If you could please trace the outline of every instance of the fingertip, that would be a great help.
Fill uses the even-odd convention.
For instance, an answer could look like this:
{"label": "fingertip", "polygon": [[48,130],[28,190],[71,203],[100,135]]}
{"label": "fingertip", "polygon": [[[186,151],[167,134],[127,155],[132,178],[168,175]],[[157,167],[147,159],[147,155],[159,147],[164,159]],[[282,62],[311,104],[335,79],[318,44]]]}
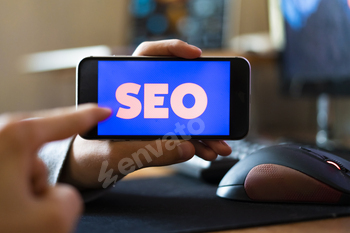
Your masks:
{"label": "fingertip", "polygon": [[204,143],[213,150],[216,154],[224,156],[227,156],[231,154],[232,152],[232,150],[230,146],[223,140],[203,140]]}
{"label": "fingertip", "polygon": [[227,141],[222,140],[218,141],[222,144],[220,152],[220,155],[227,156],[231,154],[232,152],[232,148],[225,142]]}
{"label": "fingertip", "polygon": [[87,103],[83,104],[79,104],[77,107],[78,110],[80,110],[99,109],[98,111],[110,112],[109,113],[112,111],[109,107],[102,107],[97,105],[99,104],[95,103]]}
{"label": "fingertip", "polygon": [[177,145],[178,148],[179,158],[180,161],[186,161],[190,159],[194,156],[195,152],[195,148],[191,142],[187,141],[184,141]]}
{"label": "fingertip", "polygon": [[107,107],[99,107],[100,111],[105,115],[108,117],[109,116],[112,114],[112,109]]}
{"label": "fingertip", "polygon": [[203,51],[199,48],[193,45],[188,45],[190,46],[192,50],[192,54],[189,54],[193,56],[193,58],[197,58],[201,56],[202,52]]}
{"label": "fingertip", "polygon": [[170,40],[168,46],[169,53],[178,57],[180,57],[188,59],[194,59],[200,57],[202,53],[201,49],[193,45],[191,45],[183,41],[179,40]]}
{"label": "fingertip", "polygon": [[191,45],[181,40],[177,39],[171,39],[167,40],[151,41],[146,41],[140,44],[136,49],[133,54],[133,56],[174,56],[183,58],[188,59],[194,59],[200,57],[202,53],[201,49],[193,45]]}
{"label": "fingertip", "polygon": [[193,140],[190,142],[194,145],[195,149],[195,154],[200,157],[206,160],[211,161],[215,160],[217,157],[218,153],[217,153],[209,146],[204,143],[204,142],[196,140]]}
{"label": "fingertip", "polygon": [[86,115],[94,122],[92,123],[98,123],[95,121],[101,121],[107,118],[111,115],[112,111],[110,108],[106,107],[100,107],[96,104],[92,103],[87,103],[89,104],[83,104],[78,106],[78,111],[82,111],[83,112],[87,111]]}

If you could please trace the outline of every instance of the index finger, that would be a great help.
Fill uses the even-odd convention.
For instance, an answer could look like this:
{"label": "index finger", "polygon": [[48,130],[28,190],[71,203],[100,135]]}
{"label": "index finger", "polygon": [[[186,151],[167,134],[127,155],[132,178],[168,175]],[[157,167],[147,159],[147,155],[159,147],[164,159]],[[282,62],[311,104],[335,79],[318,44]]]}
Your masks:
{"label": "index finger", "polygon": [[45,117],[39,118],[30,119],[23,123],[27,124],[28,130],[31,135],[32,142],[36,147],[40,147],[43,144],[51,141],[64,139],[76,134],[85,132],[91,128],[99,122],[107,118],[111,114],[111,110],[106,108],[100,108],[94,104],[81,105],[77,110],[73,107],[69,109],[62,110],[62,114],[57,114],[57,110],[50,116],[48,113]]}

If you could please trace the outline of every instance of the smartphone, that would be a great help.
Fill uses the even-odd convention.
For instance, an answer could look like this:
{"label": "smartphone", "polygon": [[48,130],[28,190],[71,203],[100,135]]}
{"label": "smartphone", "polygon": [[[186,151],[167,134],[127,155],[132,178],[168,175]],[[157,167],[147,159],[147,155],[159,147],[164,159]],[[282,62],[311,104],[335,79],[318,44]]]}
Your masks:
{"label": "smartphone", "polygon": [[188,139],[205,140],[210,139],[233,140],[242,139],[247,135],[249,128],[250,104],[250,63],[243,57],[203,57],[191,60],[172,57],[154,57],[113,56],[109,57],[88,57],[81,60],[77,67],[77,105],[85,103],[96,103],[101,107],[107,107],[113,110],[109,118],[97,124],[93,129],[81,136],[86,139],[154,140],[159,138],[168,139]]}

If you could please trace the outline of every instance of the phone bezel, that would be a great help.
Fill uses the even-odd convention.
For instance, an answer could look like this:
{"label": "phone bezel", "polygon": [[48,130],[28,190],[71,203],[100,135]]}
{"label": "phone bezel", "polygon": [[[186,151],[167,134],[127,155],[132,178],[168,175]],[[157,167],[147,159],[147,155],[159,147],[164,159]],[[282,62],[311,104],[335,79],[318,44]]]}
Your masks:
{"label": "phone bezel", "polygon": [[[173,57],[126,56],[119,56],[97,57],[91,57],[83,58],[77,66],[76,73],[76,102],[77,106],[86,103],[97,103],[98,97],[97,89],[98,85],[98,61],[128,60],[139,61],[149,60],[160,61],[230,61],[231,66],[230,71],[230,131],[229,135],[191,135],[190,139],[203,140],[238,140],[243,138],[247,135],[249,130],[250,110],[250,96],[251,88],[250,65],[247,59],[240,57],[202,57],[190,60],[181,58]],[[161,138],[165,135],[97,135],[97,125],[86,133],[81,135],[84,139],[91,139],[146,140],[151,140]],[[174,135],[174,138],[188,138],[188,135]]]}

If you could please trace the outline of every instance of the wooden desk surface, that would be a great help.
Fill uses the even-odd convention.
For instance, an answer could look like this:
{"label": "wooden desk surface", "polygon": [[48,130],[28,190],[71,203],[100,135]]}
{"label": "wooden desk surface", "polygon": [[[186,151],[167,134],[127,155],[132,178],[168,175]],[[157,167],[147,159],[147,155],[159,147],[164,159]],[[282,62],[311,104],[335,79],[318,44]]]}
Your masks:
{"label": "wooden desk surface", "polygon": [[[279,232],[288,233],[311,233],[315,232],[320,233],[330,233],[328,232],[337,233],[350,232],[350,216],[348,217],[343,217],[339,218],[318,220],[284,224],[273,225],[240,229],[215,232],[218,233],[275,233]],[[155,167],[151,168],[145,168],[130,174],[123,179],[136,179],[153,177],[166,176],[174,174],[174,171],[169,168],[165,167]]]}

